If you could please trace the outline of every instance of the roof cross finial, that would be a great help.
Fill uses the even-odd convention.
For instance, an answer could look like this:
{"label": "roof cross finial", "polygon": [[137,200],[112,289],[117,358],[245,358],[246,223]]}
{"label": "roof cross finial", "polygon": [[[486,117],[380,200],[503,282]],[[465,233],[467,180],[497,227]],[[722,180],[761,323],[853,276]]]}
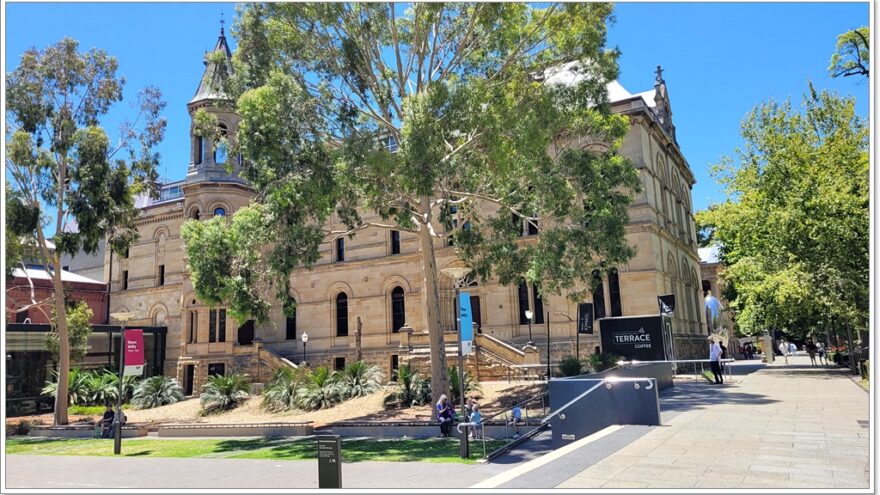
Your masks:
{"label": "roof cross finial", "polygon": [[658,65],[656,69],[656,75],[655,82],[659,84],[664,82],[662,75],[663,70],[661,66],[662,65]]}
{"label": "roof cross finial", "polygon": [[220,32],[221,36],[224,35],[224,25],[225,23],[224,16],[223,12],[221,12],[220,17],[221,17],[220,21],[221,27]]}

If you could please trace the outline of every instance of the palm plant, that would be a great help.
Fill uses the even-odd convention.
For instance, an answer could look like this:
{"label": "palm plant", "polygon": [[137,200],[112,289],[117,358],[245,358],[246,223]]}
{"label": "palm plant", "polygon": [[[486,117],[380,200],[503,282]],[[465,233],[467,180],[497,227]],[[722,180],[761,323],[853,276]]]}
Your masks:
{"label": "palm plant", "polygon": [[423,378],[410,364],[403,364],[394,372],[396,388],[383,400],[386,407],[409,407],[415,405],[421,405],[430,402],[430,380]]}
{"label": "palm plant", "polygon": [[288,411],[296,408],[298,399],[298,393],[303,387],[306,378],[303,369],[282,368],[277,370],[271,379],[267,384],[263,392],[262,407],[267,410],[273,412]]}
{"label": "palm plant", "polygon": [[88,374],[87,382],[87,386],[89,390],[89,397],[88,402],[97,405],[110,405],[116,402],[119,396],[118,381],[118,376],[114,373],[108,370],[96,371]]}
{"label": "palm plant", "polygon": [[141,381],[137,386],[133,394],[131,402],[135,408],[142,409],[148,409],[178,402],[184,398],[184,390],[175,379],[163,375],[159,375]]}
{"label": "palm plant", "polygon": [[337,402],[339,398],[338,375],[335,371],[331,373],[326,367],[317,367],[307,374],[304,386],[297,393],[298,397],[297,401],[300,407],[307,410],[321,409],[330,407]]}
{"label": "palm plant", "polygon": [[248,374],[234,372],[227,375],[217,375],[209,377],[207,382],[202,388],[200,399],[203,414],[210,414],[225,411],[235,407],[249,397],[250,383]]}
{"label": "palm plant", "polygon": [[[73,405],[86,405],[91,399],[91,394],[89,384],[90,373],[79,368],[71,368],[68,377],[68,395],[69,403]],[[53,370],[49,381],[47,381],[40,394],[55,397],[57,393],[58,372]]]}
{"label": "palm plant", "polygon": [[377,365],[370,366],[362,361],[356,361],[345,366],[339,377],[340,394],[343,399],[366,396],[380,389],[381,387],[382,373]]}
{"label": "palm plant", "polygon": [[[460,396],[459,375],[457,366],[452,366],[447,369],[449,378],[451,401],[456,404],[460,402]],[[472,392],[482,391],[479,383],[472,379],[468,372],[465,369],[464,373],[465,395]]]}
{"label": "palm plant", "polygon": [[576,376],[582,374],[583,368],[583,363],[577,356],[565,356],[560,362],[558,366],[560,374],[565,377]]}
{"label": "palm plant", "polygon": [[616,366],[618,361],[623,357],[609,353],[597,353],[589,356],[589,360],[590,368],[595,372],[600,372]]}

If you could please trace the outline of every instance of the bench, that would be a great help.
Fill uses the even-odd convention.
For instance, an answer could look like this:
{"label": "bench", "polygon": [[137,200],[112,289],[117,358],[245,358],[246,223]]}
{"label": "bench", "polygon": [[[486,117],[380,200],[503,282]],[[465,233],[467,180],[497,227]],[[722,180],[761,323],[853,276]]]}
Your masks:
{"label": "bench", "polygon": [[227,424],[210,424],[206,423],[190,424],[171,424],[158,426],[157,433],[159,437],[249,437],[253,436],[274,437],[308,436],[313,434],[313,421],[302,422]]}
{"label": "bench", "polygon": [[[96,432],[98,426],[89,424],[74,424],[72,425],[54,426],[36,425],[31,427],[28,436],[37,437],[66,438],[93,438],[101,434]],[[147,435],[148,429],[146,425],[129,424],[122,427],[122,438],[128,438],[143,437]]]}

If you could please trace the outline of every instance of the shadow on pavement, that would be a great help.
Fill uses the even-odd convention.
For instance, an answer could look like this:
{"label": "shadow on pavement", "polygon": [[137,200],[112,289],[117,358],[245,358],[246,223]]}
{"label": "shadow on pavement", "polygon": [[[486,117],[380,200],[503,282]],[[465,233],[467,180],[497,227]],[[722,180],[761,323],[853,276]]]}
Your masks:
{"label": "shadow on pavement", "polygon": [[548,430],[543,432],[507,453],[492,460],[491,464],[515,464],[532,460],[552,451],[552,432]]}
{"label": "shadow on pavement", "polygon": [[709,383],[678,383],[673,387],[660,392],[660,412],[673,411],[680,411],[692,409],[700,409],[708,406],[722,404],[766,404],[779,402],[764,395],[729,391],[726,385],[717,386]]}

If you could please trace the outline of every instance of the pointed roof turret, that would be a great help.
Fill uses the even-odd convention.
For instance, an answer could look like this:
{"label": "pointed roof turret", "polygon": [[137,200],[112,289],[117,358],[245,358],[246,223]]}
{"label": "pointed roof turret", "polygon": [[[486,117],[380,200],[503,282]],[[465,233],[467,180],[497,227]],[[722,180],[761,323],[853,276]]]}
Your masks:
{"label": "pointed roof turret", "polygon": [[[190,100],[190,104],[203,100],[224,100],[228,98],[223,91],[222,87],[226,77],[233,72],[231,60],[232,54],[227,42],[223,26],[225,22],[222,18],[221,13],[221,24],[220,33],[215,47],[212,51],[205,54],[204,63],[206,67],[194,97]],[[222,60],[218,54],[222,54]]]}

